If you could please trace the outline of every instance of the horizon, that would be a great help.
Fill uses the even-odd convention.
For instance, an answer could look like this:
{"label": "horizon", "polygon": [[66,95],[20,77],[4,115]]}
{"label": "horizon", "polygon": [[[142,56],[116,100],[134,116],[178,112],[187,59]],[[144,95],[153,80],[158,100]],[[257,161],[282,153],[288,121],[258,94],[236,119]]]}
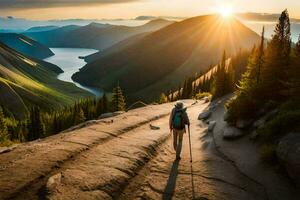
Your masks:
{"label": "horizon", "polygon": [[20,18],[32,20],[51,20],[82,19],[86,20],[119,19],[133,19],[138,16],[170,16],[178,18],[188,18],[194,16],[219,13],[219,11],[225,8],[231,10],[235,13],[281,13],[281,10],[288,9],[291,18],[300,18],[300,2],[295,0],[290,0],[283,2],[272,4],[272,0],[268,0],[263,3],[257,0],[251,2],[249,6],[245,1],[227,0],[207,0],[203,1],[193,0],[188,0],[184,1],[180,0],[175,0],[171,3],[165,0],[114,0],[110,1],[106,0],[70,1],[61,0],[47,1],[42,2],[35,0],[25,3],[19,0],[4,0],[0,2],[1,17],[12,16],[16,18]]}

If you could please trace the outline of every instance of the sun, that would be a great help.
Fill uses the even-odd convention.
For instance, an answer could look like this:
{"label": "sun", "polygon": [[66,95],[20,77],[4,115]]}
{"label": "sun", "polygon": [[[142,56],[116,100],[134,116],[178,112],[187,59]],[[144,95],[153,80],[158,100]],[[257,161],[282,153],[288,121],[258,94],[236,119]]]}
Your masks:
{"label": "sun", "polygon": [[231,17],[233,14],[233,8],[230,6],[222,6],[224,7],[220,7],[218,12],[219,12],[220,15],[225,18]]}

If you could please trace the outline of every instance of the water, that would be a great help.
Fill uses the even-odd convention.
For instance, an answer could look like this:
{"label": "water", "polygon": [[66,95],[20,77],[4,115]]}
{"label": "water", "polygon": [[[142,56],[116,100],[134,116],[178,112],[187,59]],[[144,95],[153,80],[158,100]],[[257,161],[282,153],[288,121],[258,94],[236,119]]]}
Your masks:
{"label": "water", "polygon": [[77,48],[51,48],[52,52],[56,55],[54,55],[44,60],[48,62],[57,65],[65,72],[58,75],[58,79],[64,81],[73,83],[78,87],[83,89],[93,94],[97,97],[101,97],[102,93],[100,89],[84,86],[78,83],[73,81],[71,77],[75,73],[79,71],[79,69],[83,67],[86,63],[84,60],[79,58],[79,56],[86,56],[97,52],[98,50],[91,49]]}

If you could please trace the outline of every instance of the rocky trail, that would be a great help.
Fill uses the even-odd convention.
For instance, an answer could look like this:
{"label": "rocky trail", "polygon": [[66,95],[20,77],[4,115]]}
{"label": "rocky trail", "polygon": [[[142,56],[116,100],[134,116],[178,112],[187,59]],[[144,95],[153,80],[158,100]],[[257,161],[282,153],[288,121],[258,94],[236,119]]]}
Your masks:
{"label": "rocky trail", "polygon": [[[209,104],[202,101],[187,100],[183,102],[189,106],[188,111],[191,121],[191,135],[192,141],[193,163],[190,163],[187,133],[184,137],[182,157],[180,161],[175,161],[175,153],[172,147],[172,139],[168,127],[168,116],[173,104],[155,105],[133,110],[123,114],[110,118],[88,122],[65,132],[42,140],[19,145],[0,154],[0,199],[120,199],[197,199],[201,200],[212,199],[246,199],[299,199],[298,193],[286,178],[267,167],[261,165],[254,145],[249,143],[247,136],[236,142],[224,141],[221,133],[224,126],[223,117],[224,111],[222,101],[214,103],[214,111],[210,120],[214,120],[218,123],[213,131],[207,131],[207,124],[197,119],[199,114],[208,108]],[[271,187],[274,182],[276,186]]]}

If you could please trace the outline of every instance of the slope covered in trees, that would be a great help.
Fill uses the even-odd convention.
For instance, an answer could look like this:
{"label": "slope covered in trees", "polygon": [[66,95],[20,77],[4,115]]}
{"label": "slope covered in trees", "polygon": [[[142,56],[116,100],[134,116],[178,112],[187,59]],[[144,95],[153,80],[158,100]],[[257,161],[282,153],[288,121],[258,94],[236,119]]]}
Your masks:
{"label": "slope covered in trees", "polygon": [[260,45],[253,50],[249,59],[247,71],[240,82],[238,89],[234,98],[227,103],[228,115],[227,121],[231,124],[235,124],[240,120],[252,121],[262,117],[269,113],[273,113],[273,117],[257,130],[259,138],[264,142],[264,152],[271,158],[274,154],[276,146],[281,138],[286,134],[292,132],[297,134],[300,130],[300,87],[299,83],[300,77],[300,38],[296,45],[292,44],[291,39],[290,24],[288,12],[285,9],[282,13],[277,24],[273,35],[270,41],[265,46],[264,35],[263,33]]}
{"label": "slope covered in trees", "polygon": [[[146,100],[152,100],[156,98],[162,89],[167,90],[177,88],[179,84],[183,82],[186,76],[205,70],[211,64],[215,64],[221,59],[223,49],[230,55],[236,53],[241,48],[250,48],[259,41],[259,36],[235,19],[226,20],[215,15],[192,18],[179,22],[173,24],[148,35],[136,42],[119,51],[111,53],[96,60],[88,64],[73,76],[74,80],[87,85],[100,87],[106,90],[110,91],[118,81],[129,96],[129,99],[138,99],[141,95]],[[134,76],[134,79],[129,78]]]}
{"label": "slope covered in trees", "polygon": [[92,23],[88,25],[80,27],[81,26],[68,26],[59,28],[54,30],[37,32],[30,32],[23,33],[26,35],[40,42],[41,43],[50,47],[61,47],[84,48],[91,48],[101,50],[105,49],[127,38],[137,34],[154,31],[159,29],[172,23],[174,23],[170,21],[161,19],[157,19],[149,22],[145,25],[133,27],[125,26],[121,26],[105,24]]}

